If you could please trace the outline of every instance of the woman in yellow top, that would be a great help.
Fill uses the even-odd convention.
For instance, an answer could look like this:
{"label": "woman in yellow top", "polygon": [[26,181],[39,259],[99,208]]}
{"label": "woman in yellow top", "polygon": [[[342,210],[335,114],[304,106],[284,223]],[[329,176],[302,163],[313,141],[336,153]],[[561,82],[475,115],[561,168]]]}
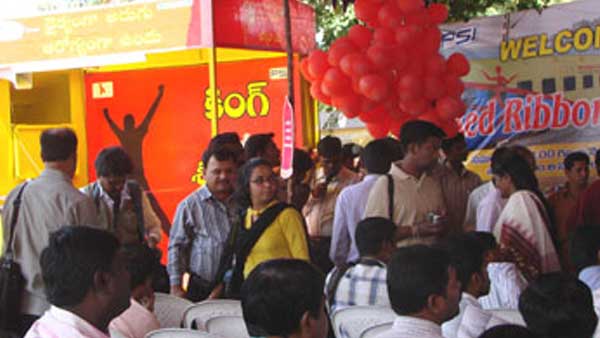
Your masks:
{"label": "woman in yellow top", "polygon": [[238,180],[238,190],[236,194],[241,207],[247,209],[242,224],[241,232],[249,232],[263,213],[270,208],[277,208],[281,210],[260,236],[250,251],[245,262],[243,271],[244,279],[260,262],[278,258],[293,258],[309,260],[309,254],[306,234],[303,217],[293,206],[281,205],[277,199],[277,195],[279,181],[268,161],[258,158],[252,158],[241,168]]}

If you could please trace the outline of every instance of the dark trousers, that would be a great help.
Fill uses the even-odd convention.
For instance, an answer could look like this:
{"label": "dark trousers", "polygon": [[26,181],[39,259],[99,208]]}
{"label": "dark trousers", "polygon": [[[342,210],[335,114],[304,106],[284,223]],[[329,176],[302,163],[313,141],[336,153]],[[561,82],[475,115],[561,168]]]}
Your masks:
{"label": "dark trousers", "polygon": [[311,237],[309,240],[311,259],[314,264],[321,269],[321,270],[325,275],[333,268],[334,264],[329,258],[329,254],[331,242],[331,237]]}
{"label": "dark trousers", "polygon": [[22,314],[21,316],[20,314],[18,326],[14,332],[14,333],[16,337],[24,337],[27,332],[33,324],[40,317],[34,315]]}
{"label": "dark trousers", "polygon": [[203,280],[203,279],[196,275],[191,275],[190,278],[186,295],[187,299],[193,302],[198,302],[204,300],[209,296],[212,291],[213,287],[212,283],[207,282]]}

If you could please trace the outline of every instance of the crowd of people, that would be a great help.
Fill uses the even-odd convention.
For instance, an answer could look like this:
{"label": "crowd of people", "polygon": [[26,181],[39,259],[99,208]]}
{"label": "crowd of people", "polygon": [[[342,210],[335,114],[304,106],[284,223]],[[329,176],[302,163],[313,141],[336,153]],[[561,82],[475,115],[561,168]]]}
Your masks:
{"label": "crowd of people", "polygon": [[[213,138],[202,155],[204,184],[179,202],[169,234],[167,267],[160,266],[161,224],[145,192],[132,177],[134,170],[131,158],[122,147],[106,147],[95,158],[96,181],[78,190],[72,183],[77,161],[77,137],[71,129],[46,129],[40,137],[41,154],[45,167],[39,177],[13,188],[3,207],[4,248],[10,248],[25,280],[19,301],[18,320],[9,328],[16,337],[107,337],[111,329],[131,338],[141,337],[160,326],[153,314],[154,291],[161,291],[196,302],[218,298],[240,298],[249,335],[324,338],[328,333],[327,324],[334,311],[356,305],[377,305],[391,308],[398,315],[392,327],[381,338],[424,337],[462,338],[464,330],[475,331],[483,337],[593,337],[597,322],[594,298],[600,300],[600,214],[593,204],[600,193],[600,180],[588,186],[590,159],[584,152],[573,152],[564,158],[565,183],[543,193],[536,177],[535,155],[524,146],[497,146],[490,160],[491,182],[483,183],[480,177],[463,166],[469,152],[464,136],[447,137],[439,127],[425,121],[409,121],[400,129],[399,138],[374,139],[364,147],[343,144],[339,138],[327,135],[318,142],[315,155],[297,148],[294,152],[294,175],[286,182],[278,174],[280,154],[272,134],[251,135],[243,144],[236,133],[223,133]],[[497,325],[490,329],[480,323],[492,321],[489,309],[519,310],[527,326]]]}

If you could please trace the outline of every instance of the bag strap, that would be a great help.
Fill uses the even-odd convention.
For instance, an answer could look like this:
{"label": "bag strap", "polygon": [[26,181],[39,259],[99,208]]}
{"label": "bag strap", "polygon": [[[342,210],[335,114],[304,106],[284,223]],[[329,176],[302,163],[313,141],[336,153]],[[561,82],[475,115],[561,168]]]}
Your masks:
{"label": "bag strap", "polygon": [[20,189],[13,203],[13,211],[11,219],[9,239],[7,245],[6,252],[5,250],[5,255],[8,259],[12,259],[13,250],[12,247],[14,236],[15,229],[19,213],[22,200],[22,195],[26,186],[27,186],[28,182],[25,182]]}
{"label": "bag strap", "polygon": [[[240,237],[238,243],[236,253],[236,259],[243,258],[244,263],[249,254],[264,232],[273,222],[283,210],[290,206],[285,203],[277,203],[266,210],[261,214],[257,220],[253,222],[251,228],[246,232],[244,236]],[[241,225],[240,229],[243,233],[246,229],[243,227],[244,219],[242,219],[240,225]]]}
{"label": "bag strap", "polygon": [[393,178],[391,174],[386,174],[388,181],[388,194],[389,200],[388,211],[389,219],[393,222],[394,202],[394,182]]}
{"label": "bag strap", "polygon": [[146,234],[145,228],[143,211],[142,202],[142,191],[137,183],[130,180],[127,184],[128,190],[133,202],[134,209],[136,216],[138,236],[140,243],[145,243],[145,232]]}

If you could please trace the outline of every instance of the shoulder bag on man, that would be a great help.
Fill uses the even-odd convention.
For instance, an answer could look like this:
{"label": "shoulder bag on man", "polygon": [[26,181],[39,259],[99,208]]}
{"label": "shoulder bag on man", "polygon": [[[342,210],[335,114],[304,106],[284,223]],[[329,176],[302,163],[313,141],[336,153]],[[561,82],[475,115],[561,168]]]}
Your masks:
{"label": "shoulder bag on man", "polygon": [[20,265],[14,259],[12,244],[13,244],[16,223],[18,218],[22,195],[27,183],[26,181],[19,191],[16,198],[13,203],[13,209],[10,226],[10,233],[6,248],[5,253],[0,259],[0,329],[9,330],[17,329],[19,322],[23,289],[25,284],[25,280],[22,274]]}

